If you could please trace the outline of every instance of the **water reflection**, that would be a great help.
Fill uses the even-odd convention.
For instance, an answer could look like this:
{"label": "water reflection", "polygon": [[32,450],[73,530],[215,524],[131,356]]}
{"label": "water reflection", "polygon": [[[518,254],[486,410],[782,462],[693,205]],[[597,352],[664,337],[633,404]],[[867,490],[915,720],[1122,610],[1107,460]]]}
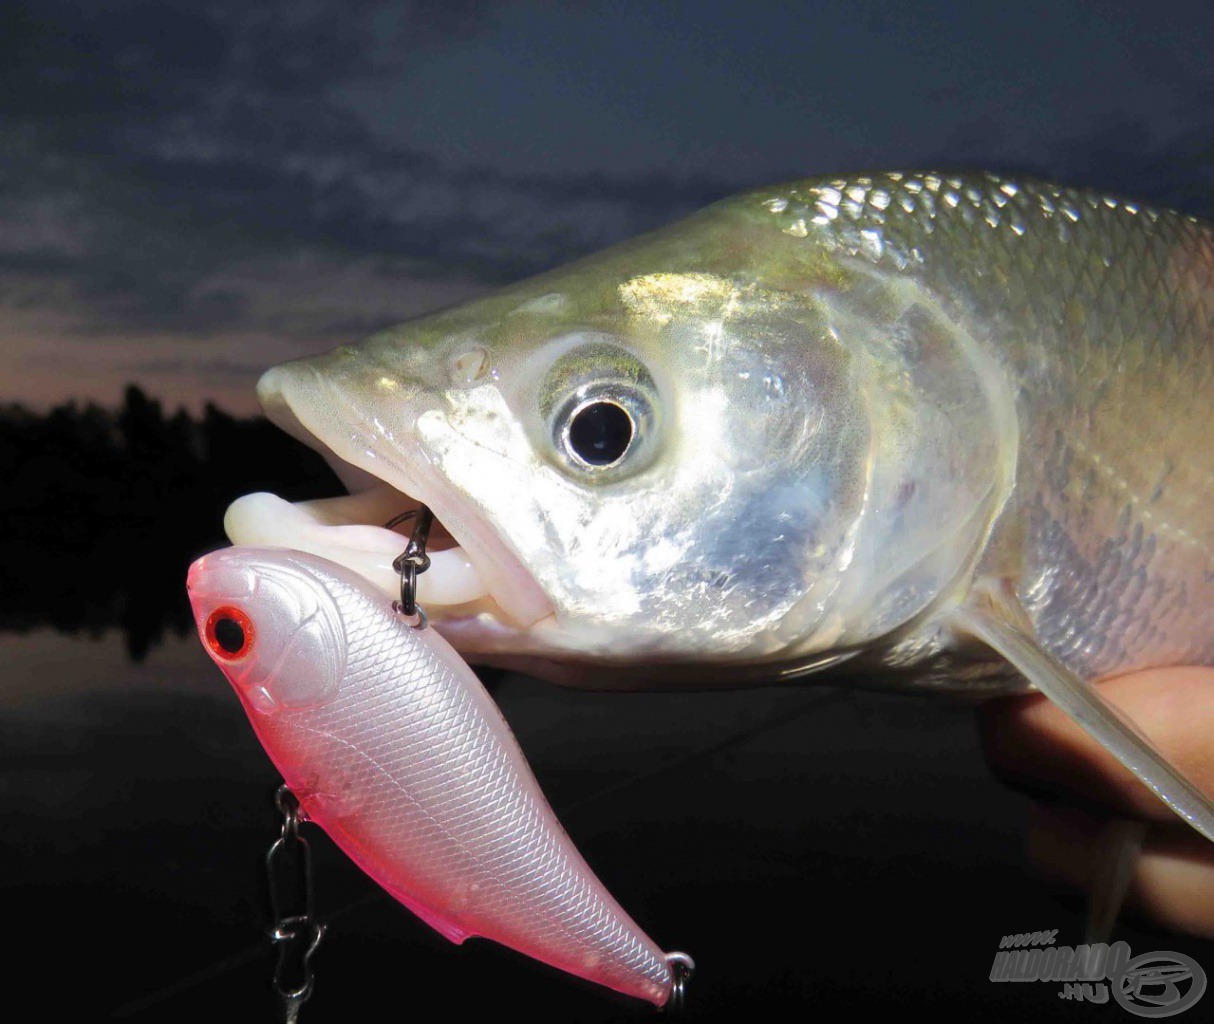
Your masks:
{"label": "water reflection", "polygon": [[130,658],[139,660],[171,630],[181,635],[192,627],[183,584],[188,563],[204,551],[224,543],[221,526],[223,511],[233,498],[254,490],[269,490],[291,500],[339,494],[343,488],[318,456],[261,418],[237,419],[208,404],[200,419],[181,411],[171,416],[137,387],[130,386],[119,411],[69,404],[40,415],[14,404],[0,409],[0,463],[6,474],[0,497],[0,630],[27,631],[47,624],[61,631],[98,635],[109,627],[121,628]]}

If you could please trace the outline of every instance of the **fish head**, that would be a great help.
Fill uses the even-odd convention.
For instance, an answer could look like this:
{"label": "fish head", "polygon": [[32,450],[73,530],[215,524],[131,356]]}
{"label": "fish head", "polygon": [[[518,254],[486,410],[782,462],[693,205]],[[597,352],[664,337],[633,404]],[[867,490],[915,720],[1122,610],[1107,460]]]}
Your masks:
{"label": "fish head", "polygon": [[[712,206],[684,223],[461,306],[383,332],[362,343],[273,368],[261,380],[258,393],[270,418],[323,452],[383,521],[393,501],[429,505],[456,541],[479,583],[451,605],[421,597],[435,624],[461,653],[503,663],[519,655],[540,675],[539,658],[609,664],[783,661],[863,643],[915,613],[956,569],[954,551],[895,588],[900,571],[941,548],[940,505],[973,506],[989,487],[973,475],[975,385],[955,389],[951,375],[920,390],[908,366],[915,354],[891,349],[889,325],[907,310],[906,296],[819,244],[772,229],[761,202]],[[337,512],[311,508],[312,526],[332,531],[314,550],[374,577],[392,594],[395,578],[381,571],[404,540]],[[304,545],[303,532],[284,528],[292,512],[262,513],[260,534],[239,504],[228,516],[231,539]],[[941,387],[962,396],[957,418],[931,411]],[[947,497],[931,473],[967,462]],[[957,361],[954,341],[937,323],[928,337]]]}
{"label": "fish head", "polygon": [[196,560],[189,570],[187,588],[202,644],[253,715],[266,716],[317,708],[335,699],[342,681],[348,649],[343,620],[332,590],[304,560],[288,556],[284,551],[241,548],[220,550]]}

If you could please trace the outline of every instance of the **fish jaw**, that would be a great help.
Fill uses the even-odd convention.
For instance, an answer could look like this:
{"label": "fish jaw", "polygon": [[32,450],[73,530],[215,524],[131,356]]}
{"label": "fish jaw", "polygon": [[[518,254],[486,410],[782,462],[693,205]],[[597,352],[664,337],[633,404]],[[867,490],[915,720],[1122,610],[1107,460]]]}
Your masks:
{"label": "fish jaw", "polygon": [[[396,427],[362,413],[348,401],[347,392],[309,362],[302,361],[271,368],[258,383],[258,394],[270,420],[323,454],[354,493],[348,498],[290,504],[267,494],[247,495],[233,503],[225,517],[225,529],[234,544],[294,548],[329,558],[360,573],[391,597],[399,597],[400,579],[391,564],[406,546],[403,535],[379,525],[420,504],[429,507],[456,542],[456,547],[430,552],[431,567],[418,577],[418,598],[436,625],[450,619],[472,620],[505,634],[529,628],[552,615],[552,606],[511,548],[443,478],[424,449],[415,443],[397,444]],[[342,349],[325,358],[344,383],[357,373],[357,388],[400,391],[400,381],[365,366]],[[428,411],[424,391],[399,395],[402,406],[412,401],[413,410],[402,419],[413,422]]]}

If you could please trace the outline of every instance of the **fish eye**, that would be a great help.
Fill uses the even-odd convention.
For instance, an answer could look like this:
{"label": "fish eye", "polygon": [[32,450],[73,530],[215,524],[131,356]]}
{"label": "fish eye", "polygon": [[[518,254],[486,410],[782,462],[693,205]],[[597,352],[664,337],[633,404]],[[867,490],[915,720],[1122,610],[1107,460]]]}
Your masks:
{"label": "fish eye", "polygon": [[635,432],[634,421],[626,409],[612,401],[596,400],[581,406],[571,416],[567,430],[567,445],[572,455],[588,465],[602,467],[613,465],[621,460],[631,446]]}
{"label": "fish eye", "polygon": [[553,441],[567,466],[582,473],[598,473],[620,469],[627,465],[630,470],[640,468],[646,460],[634,458],[642,448],[649,452],[654,428],[654,411],[648,395],[625,382],[601,381],[578,389],[557,409],[551,424]]}
{"label": "fish eye", "polygon": [[[662,422],[659,388],[645,364],[632,352],[597,336],[588,339],[580,334],[573,337],[582,343],[565,348],[538,384],[536,395],[543,433],[541,452],[563,471],[586,483],[607,484],[646,470],[659,452]],[[556,339],[560,345],[567,345],[567,339]]]}
{"label": "fish eye", "polygon": [[214,655],[224,660],[237,660],[247,655],[253,646],[254,634],[252,621],[240,610],[231,606],[223,606],[214,610],[208,618],[205,629],[207,646]]}

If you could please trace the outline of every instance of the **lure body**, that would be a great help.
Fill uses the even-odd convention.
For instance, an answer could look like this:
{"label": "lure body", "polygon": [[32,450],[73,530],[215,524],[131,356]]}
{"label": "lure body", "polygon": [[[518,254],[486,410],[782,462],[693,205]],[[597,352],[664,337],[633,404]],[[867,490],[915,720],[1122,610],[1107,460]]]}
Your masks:
{"label": "lure body", "polygon": [[189,591],[203,644],[232,684],[261,742],[308,815],[381,886],[453,942],[481,935],[587,979],[662,1006],[670,995],[672,978],[666,957],[617,904],[581,857],[554,816],[500,712],[470,669],[433,629],[415,630],[357,575],[318,557],[280,550],[228,549],[200,558],[190,570]]}

